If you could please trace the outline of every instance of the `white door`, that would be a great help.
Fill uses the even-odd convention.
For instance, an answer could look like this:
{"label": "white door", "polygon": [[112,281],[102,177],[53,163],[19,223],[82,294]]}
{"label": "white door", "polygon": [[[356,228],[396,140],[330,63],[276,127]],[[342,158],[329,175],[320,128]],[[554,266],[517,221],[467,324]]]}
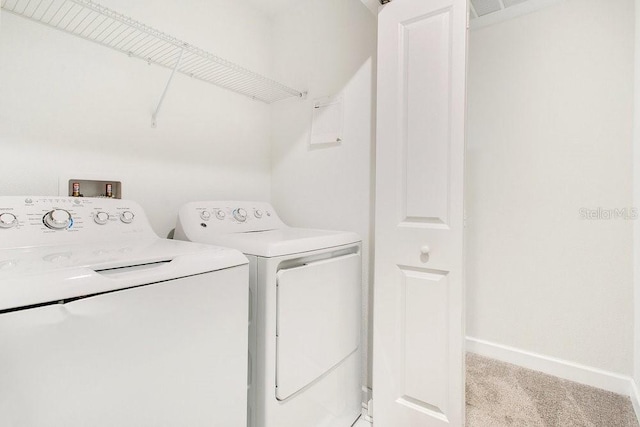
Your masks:
{"label": "white door", "polygon": [[357,350],[360,342],[360,312],[352,307],[359,307],[361,299],[361,262],[360,252],[307,263],[297,267],[280,269],[277,274],[277,289],[276,384],[276,397],[280,402],[287,399],[334,368]]}
{"label": "white door", "polygon": [[374,312],[373,394],[375,404],[374,427],[399,427],[464,426],[463,191],[467,0],[393,0],[380,10],[379,16],[376,201]]}

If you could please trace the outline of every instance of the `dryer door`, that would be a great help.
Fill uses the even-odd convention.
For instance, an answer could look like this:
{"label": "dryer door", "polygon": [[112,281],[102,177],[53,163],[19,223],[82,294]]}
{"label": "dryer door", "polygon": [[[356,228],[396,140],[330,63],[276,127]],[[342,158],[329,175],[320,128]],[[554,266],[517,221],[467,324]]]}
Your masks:
{"label": "dryer door", "polygon": [[277,351],[276,395],[278,400],[284,400],[320,377],[358,349],[360,340],[361,288],[361,254],[350,254],[330,259],[314,262],[293,268],[280,270],[277,274]]}

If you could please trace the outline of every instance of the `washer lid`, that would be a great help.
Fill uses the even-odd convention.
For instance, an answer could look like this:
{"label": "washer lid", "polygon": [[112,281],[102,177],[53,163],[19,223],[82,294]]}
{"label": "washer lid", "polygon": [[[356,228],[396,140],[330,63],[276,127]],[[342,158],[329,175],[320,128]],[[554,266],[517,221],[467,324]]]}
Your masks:
{"label": "washer lid", "polygon": [[246,264],[247,260],[238,250],[156,238],[115,242],[34,247],[0,250],[0,310],[7,310],[112,291],[195,275]]}
{"label": "washer lid", "polygon": [[242,233],[218,234],[201,235],[199,242],[207,243],[234,248],[239,250],[246,254],[264,257],[274,257],[306,252],[356,243],[362,241],[356,233],[324,230],[293,228],[286,227],[273,230]]}

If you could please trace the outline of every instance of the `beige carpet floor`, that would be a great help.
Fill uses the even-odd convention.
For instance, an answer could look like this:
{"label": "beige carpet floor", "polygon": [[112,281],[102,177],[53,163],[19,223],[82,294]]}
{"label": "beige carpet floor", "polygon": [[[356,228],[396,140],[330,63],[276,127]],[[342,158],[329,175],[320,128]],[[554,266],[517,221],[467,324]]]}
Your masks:
{"label": "beige carpet floor", "polygon": [[467,357],[466,400],[467,406],[466,411],[467,427],[504,427],[508,426],[527,427],[638,427],[630,399],[624,396],[568,381],[562,379],[469,353]]}

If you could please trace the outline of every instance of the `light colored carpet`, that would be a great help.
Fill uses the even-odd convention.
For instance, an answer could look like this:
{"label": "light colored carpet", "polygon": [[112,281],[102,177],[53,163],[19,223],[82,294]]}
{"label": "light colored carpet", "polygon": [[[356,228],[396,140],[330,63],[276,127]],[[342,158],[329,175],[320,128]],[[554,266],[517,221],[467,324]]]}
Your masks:
{"label": "light colored carpet", "polygon": [[466,423],[467,427],[609,427],[638,427],[630,399],[624,396],[583,385],[469,353],[467,357],[466,400]]}

